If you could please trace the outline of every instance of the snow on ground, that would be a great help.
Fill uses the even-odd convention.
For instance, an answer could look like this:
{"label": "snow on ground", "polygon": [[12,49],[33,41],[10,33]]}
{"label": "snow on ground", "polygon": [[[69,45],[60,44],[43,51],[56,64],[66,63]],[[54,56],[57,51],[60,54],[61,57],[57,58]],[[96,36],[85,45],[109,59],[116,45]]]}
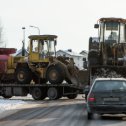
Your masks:
{"label": "snow on ground", "polygon": [[25,104],[25,102],[21,100],[14,100],[10,99],[12,100],[6,99],[0,99],[0,113],[4,112],[3,111],[15,109],[20,106],[24,104]]}
{"label": "snow on ground", "polygon": [[[18,109],[25,108],[32,106],[32,107],[41,104],[39,103],[44,103],[42,101],[40,102],[34,102],[37,104],[34,104],[33,100],[34,101],[31,95],[26,96],[28,97],[16,97],[14,96],[10,99],[3,99],[0,95],[0,113],[1,113],[7,110],[14,110]],[[54,105],[56,103],[51,101],[49,103],[50,105]],[[79,95],[78,98],[82,98],[82,95]]]}

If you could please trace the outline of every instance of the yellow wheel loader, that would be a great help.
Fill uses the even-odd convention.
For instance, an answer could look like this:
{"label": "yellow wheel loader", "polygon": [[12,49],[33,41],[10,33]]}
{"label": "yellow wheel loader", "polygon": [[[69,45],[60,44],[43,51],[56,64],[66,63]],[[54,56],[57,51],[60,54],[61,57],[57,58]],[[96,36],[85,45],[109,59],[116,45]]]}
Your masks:
{"label": "yellow wheel loader", "polygon": [[32,35],[30,36],[29,37],[30,41],[29,42],[29,52],[28,57],[13,57],[13,61],[18,58],[20,59],[16,61],[14,69],[14,73],[13,73],[15,81],[20,84],[31,84],[29,83],[41,84],[45,83],[48,81],[52,84],[61,84],[64,80],[71,84],[71,83],[75,84],[74,83],[78,84],[78,70],[76,66],[75,67],[74,62],[72,58],[64,57],[58,56],[60,57],[56,57],[56,52],[57,36],[55,35]]}

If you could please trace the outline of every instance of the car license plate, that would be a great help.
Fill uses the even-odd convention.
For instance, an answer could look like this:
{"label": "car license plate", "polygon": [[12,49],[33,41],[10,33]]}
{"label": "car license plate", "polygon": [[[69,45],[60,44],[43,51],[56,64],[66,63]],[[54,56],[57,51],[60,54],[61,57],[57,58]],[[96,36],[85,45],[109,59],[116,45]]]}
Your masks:
{"label": "car license plate", "polygon": [[104,98],[104,101],[119,101],[119,98]]}

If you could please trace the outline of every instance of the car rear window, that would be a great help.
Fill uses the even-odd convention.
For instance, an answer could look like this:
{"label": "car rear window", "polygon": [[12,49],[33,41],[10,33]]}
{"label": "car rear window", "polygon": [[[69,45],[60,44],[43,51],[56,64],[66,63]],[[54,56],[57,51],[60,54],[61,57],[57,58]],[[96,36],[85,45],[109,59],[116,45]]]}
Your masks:
{"label": "car rear window", "polygon": [[126,81],[116,80],[98,80],[100,81],[96,81],[93,87],[93,91],[103,91],[116,90],[126,90]]}

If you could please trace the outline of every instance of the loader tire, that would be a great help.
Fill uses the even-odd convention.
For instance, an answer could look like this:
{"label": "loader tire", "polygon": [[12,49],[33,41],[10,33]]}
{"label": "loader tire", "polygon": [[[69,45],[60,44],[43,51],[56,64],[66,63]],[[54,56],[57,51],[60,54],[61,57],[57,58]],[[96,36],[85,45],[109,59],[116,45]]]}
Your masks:
{"label": "loader tire", "polygon": [[58,65],[54,65],[56,66],[52,66],[48,68],[46,75],[47,80],[52,84],[61,84],[63,82],[64,78],[64,73],[63,68],[62,68]]}
{"label": "loader tire", "polygon": [[31,69],[25,68],[18,68],[16,71],[15,75],[16,81],[17,83],[22,84],[30,84],[30,83],[32,79],[32,74],[30,70]]}

